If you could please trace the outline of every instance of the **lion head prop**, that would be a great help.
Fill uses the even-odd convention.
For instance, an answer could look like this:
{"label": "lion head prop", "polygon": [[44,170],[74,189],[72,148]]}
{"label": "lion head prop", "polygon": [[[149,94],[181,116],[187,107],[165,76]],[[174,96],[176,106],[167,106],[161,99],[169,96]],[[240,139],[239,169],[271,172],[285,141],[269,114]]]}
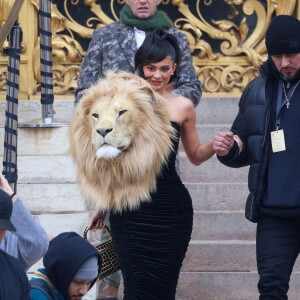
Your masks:
{"label": "lion head prop", "polygon": [[101,79],[98,83],[87,90],[76,108],[69,127],[70,152],[77,166],[77,178],[81,189],[87,201],[96,207],[106,210],[121,211],[125,209],[136,209],[142,201],[150,200],[150,193],[156,190],[156,178],[167,158],[172,148],[172,138],[174,138],[174,132],[169,120],[168,106],[164,99],[154,91],[150,85],[143,79],[133,74],[123,72],[119,73],[109,72],[105,79]]}

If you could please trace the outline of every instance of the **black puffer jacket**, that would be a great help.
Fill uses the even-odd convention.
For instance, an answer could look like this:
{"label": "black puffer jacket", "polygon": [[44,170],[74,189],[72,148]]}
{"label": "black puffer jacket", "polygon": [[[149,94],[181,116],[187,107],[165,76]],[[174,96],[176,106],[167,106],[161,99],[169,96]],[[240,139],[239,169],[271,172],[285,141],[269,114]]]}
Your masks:
{"label": "black puffer jacket", "polygon": [[257,77],[248,84],[241,97],[239,104],[239,112],[232,126],[231,131],[240,137],[243,143],[243,150],[239,156],[238,147],[236,143],[229,153],[223,157],[218,156],[219,161],[227,166],[236,168],[250,165],[248,180],[248,186],[250,193],[247,199],[245,211],[246,218],[253,222],[257,222],[259,217],[259,209],[266,189],[267,173],[267,163],[270,144],[269,135],[270,129],[269,122],[271,97],[273,88],[278,81],[279,74],[270,58],[260,69],[261,75]]}

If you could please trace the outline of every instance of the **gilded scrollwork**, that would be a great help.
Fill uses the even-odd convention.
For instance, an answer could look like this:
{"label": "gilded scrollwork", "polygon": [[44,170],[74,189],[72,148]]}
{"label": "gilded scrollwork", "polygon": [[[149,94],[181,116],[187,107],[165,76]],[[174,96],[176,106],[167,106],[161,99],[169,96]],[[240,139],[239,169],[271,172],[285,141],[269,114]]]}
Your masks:
{"label": "gilded scrollwork", "polygon": [[4,91],[6,90],[7,78],[7,72],[5,71],[2,72],[2,74],[0,69],[0,91]]}
{"label": "gilded scrollwork", "polygon": [[[252,78],[258,74],[258,66],[264,62],[266,58],[266,51],[264,37],[268,26],[274,14],[292,14],[295,8],[296,0],[267,0],[266,9],[260,1],[256,0],[224,0],[225,3],[231,6],[233,14],[226,19],[214,20],[216,19],[206,20],[202,14],[200,8],[201,0],[196,0],[196,9],[197,15],[191,12],[190,6],[186,4],[184,0],[173,0],[172,4],[179,7],[177,8],[185,18],[178,19],[174,22],[175,27],[186,33],[188,31],[189,42],[193,50],[198,49],[195,47],[205,32],[212,40],[218,40],[221,42],[219,51],[215,55],[207,51],[208,48],[198,48],[201,52],[194,64],[198,72],[199,79],[203,81],[204,91],[213,93],[218,92],[235,92],[237,87],[240,93],[245,86]],[[247,24],[247,16],[256,15],[257,22],[253,31],[249,34],[249,28]],[[244,16],[239,24],[234,23],[232,18],[240,13],[237,7],[242,5]],[[207,57],[211,60],[218,60],[219,65],[206,67]],[[208,6],[213,5],[213,0],[204,0],[203,5]],[[231,58],[229,63],[227,58]],[[210,53],[211,57],[206,53]]]}
{"label": "gilded scrollwork", "polygon": [[69,91],[74,91],[77,85],[77,80],[80,69],[80,65],[72,65],[68,66],[56,66],[53,71],[53,77],[54,93],[58,95],[63,95],[67,93]]}
{"label": "gilded scrollwork", "polygon": [[[258,66],[264,62],[267,57],[264,37],[269,24],[274,16],[280,14],[292,14],[300,16],[300,0],[162,0],[159,8],[165,10],[172,19],[174,27],[186,34],[191,50],[197,75],[203,84],[203,93],[226,93],[233,94],[240,93],[251,79],[258,74]],[[52,18],[51,25],[52,29],[53,73],[54,94],[70,97],[76,87],[76,83],[81,64],[94,29],[118,20],[119,13],[125,2],[124,0],[52,0],[51,11]],[[40,90],[40,56],[39,39],[36,31],[35,47],[29,54],[32,58],[32,68],[34,76],[34,86],[29,89],[34,94],[38,94]],[[39,7],[39,0],[28,0],[37,15]],[[12,0],[0,0],[0,7],[4,2],[6,9],[6,14],[13,2]],[[6,83],[3,72],[0,76],[0,90],[4,90]],[[5,18],[4,11],[0,15],[0,29]],[[22,44],[22,53],[27,51],[26,44]],[[5,65],[0,61],[1,66]]]}
{"label": "gilded scrollwork", "polygon": [[212,93],[226,92],[227,93],[237,93],[245,88],[247,84],[253,77],[258,75],[258,69],[252,66],[245,67],[237,65],[232,65],[227,67],[221,66],[209,66],[197,67],[196,69],[199,79],[202,81],[203,89]]}

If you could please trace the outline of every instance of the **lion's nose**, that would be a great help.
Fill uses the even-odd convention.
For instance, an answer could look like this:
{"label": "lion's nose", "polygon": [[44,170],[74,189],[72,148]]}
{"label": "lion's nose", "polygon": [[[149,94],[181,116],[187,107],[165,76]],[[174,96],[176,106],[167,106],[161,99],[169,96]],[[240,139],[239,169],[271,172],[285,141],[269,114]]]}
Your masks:
{"label": "lion's nose", "polygon": [[114,129],[112,128],[99,128],[101,129],[97,129],[96,132],[102,136],[104,137],[110,132]]}

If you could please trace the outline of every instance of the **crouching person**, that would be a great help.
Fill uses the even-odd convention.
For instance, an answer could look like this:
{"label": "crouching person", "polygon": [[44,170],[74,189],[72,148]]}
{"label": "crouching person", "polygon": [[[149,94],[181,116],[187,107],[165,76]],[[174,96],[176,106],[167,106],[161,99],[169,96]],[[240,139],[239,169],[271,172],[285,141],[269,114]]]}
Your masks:
{"label": "crouching person", "polygon": [[48,250],[43,258],[44,268],[38,269],[30,281],[31,285],[31,300],[47,300],[51,299],[58,300],[79,300],[84,296],[95,283],[100,272],[102,262],[100,253],[86,240],[73,231],[60,234],[51,241]]}

